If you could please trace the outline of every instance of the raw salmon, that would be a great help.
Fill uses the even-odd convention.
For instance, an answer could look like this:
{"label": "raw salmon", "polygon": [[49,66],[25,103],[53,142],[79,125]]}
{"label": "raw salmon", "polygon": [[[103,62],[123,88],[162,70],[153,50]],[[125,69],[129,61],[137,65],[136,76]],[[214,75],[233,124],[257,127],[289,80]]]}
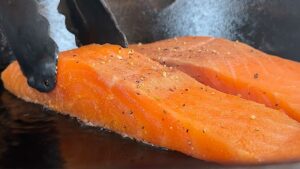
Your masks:
{"label": "raw salmon", "polygon": [[269,55],[240,42],[234,42],[224,39],[208,37],[182,37],[180,38],[170,39],[144,45],[132,45],[131,48],[153,59],[169,66],[174,66],[188,74],[196,79],[200,82],[210,86],[218,90],[229,94],[240,95],[244,98],[265,104],[269,107],[284,111],[291,117],[300,122],[300,63]]}
{"label": "raw salmon", "polygon": [[44,105],[52,109],[78,118],[87,123],[108,129],[137,140],[161,147],[179,151],[200,159],[222,163],[263,163],[300,160],[300,124],[282,112],[268,108],[261,104],[245,100],[239,97],[225,94],[204,85],[178,70],[166,67],[134,51],[111,45],[91,45],[59,54],[57,86],[51,93],[41,93],[29,87],[16,62],[12,63],[2,74],[5,88],[17,96],[27,101]]}

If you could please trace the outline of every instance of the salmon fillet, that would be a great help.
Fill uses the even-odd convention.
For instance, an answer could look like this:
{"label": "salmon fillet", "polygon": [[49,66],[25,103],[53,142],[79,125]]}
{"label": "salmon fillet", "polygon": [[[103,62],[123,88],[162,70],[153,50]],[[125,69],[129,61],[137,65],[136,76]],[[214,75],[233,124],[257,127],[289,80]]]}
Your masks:
{"label": "salmon fillet", "polygon": [[244,98],[265,104],[269,107],[283,111],[296,120],[300,122],[300,63],[267,54],[253,48],[245,44],[218,38],[206,37],[181,37],[143,45],[132,45],[131,48],[163,64],[176,67],[193,77],[202,83],[210,86],[218,90],[229,94],[240,95]]}
{"label": "salmon fillet", "polygon": [[291,161],[300,159],[300,124],[282,112],[268,108],[263,105],[234,96],[222,93],[198,82],[189,76],[175,69],[165,67],[147,57],[131,50],[111,45],[91,45],[60,53],[58,61],[57,87],[51,93],[41,93],[28,86],[17,62],[13,62],[1,75],[5,88],[17,96],[27,101],[44,105],[49,108],[77,118],[89,124],[102,127],[137,140],[157,146],[179,151],[186,154],[200,159],[222,163],[264,163],[284,161]]}

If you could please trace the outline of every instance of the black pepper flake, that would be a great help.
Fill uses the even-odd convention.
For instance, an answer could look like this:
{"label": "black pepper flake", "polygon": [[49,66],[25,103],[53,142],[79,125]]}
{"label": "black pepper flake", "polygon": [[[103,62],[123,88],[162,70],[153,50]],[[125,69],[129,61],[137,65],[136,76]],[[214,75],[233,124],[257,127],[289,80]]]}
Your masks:
{"label": "black pepper flake", "polygon": [[169,87],[169,91],[174,92],[174,89],[170,88]]}
{"label": "black pepper flake", "polygon": [[189,129],[186,129],[186,133],[190,132],[189,131]]}
{"label": "black pepper flake", "polygon": [[277,103],[276,102],[275,107],[278,107],[280,105]]}
{"label": "black pepper flake", "polygon": [[136,92],[137,95],[142,95],[138,92]]}
{"label": "black pepper flake", "polygon": [[144,126],[142,126],[141,129],[144,129]]}
{"label": "black pepper flake", "polygon": [[185,107],[186,105],[187,104],[182,104],[182,107]]}
{"label": "black pepper flake", "polygon": [[188,89],[187,87],[185,90],[186,92],[190,90]]}
{"label": "black pepper flake", "polygon": [[132,115],[133,113],[133,111],[130,111],[129,114]]}
{"label": "black pepper flake", "polygon": [[79,61],[76,61],[76,63],[79,63]]}
{"label": "black pepper flake", "polygon": [[259,78],[259,74],[257,73],[255,73],[253,77],[255,78],[253,79],[258,79]]}
{"label": "black pepper flake", "polygon": [[78,55],[74,54],[71,56],[75,57]]}
{"label": "black pepper flake", "polygon": [[123,112],[122,110],[122,114],[125,114],[124,110]]}

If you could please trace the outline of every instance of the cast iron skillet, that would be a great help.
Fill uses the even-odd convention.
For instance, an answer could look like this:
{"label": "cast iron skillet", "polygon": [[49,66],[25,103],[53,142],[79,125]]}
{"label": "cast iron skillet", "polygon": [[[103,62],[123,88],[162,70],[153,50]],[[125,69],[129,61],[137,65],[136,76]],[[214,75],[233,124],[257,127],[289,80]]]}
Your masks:
{"label": "cast iron skillet", "polygon": [[[167,151],[142,144],[101,129],[83,125],[75,119],[49,111],[39,106],[24,102],[11,95],[1,87],[0,92],[0,168],[73,168],[133,169],[194,169],[198,168],[209,169],[228,169],[235,168],[244,169],[248,168],[259,169],[277,169],[300,168],[300,163],[292,163],[257,166],[223,166],[198,160],[173,151]],[[300,1],[290,0],[129,0],[106,0],[108,6],[114,14],[121,29],[126,35],[130,43],[143,42],[149,42],[174,36],[189,35],[209,35],[243,41],[267,52],[279,55],[294,60],[300,60],[300,49],[298,45],[300,41]]]}
{"label": "cast iron skillet", "polygon": [[242,41],[266,52],[274,54],[291,59],[300,61],[300,5],[300,1],[290,0],[164,0],[160,1],[156,0],[147,0],[146,4],[144,0],[122,1],[124,0],[106,0],[115,15],[121,29],[126,34],[127,38],[130,43],[145,42],[149,42],[176,36],[191,35],[195,35],[223,37],[229,39]]}

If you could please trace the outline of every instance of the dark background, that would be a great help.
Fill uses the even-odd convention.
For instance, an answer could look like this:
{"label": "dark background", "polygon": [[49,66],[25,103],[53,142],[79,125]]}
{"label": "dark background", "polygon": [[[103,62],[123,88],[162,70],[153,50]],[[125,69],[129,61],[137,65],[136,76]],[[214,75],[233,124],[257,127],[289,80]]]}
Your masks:
{"label": "dark background", "polygon": [[[275,165],[253,166],[223,166],[198,160],[176,152],[162,150],[133,141],[99,128],[88,127],[82,124],[75,119],[49,111],[42,107],[19,100],[0,87],[0,168],[25,168],[50,169],[54,168],[87,169],[99,168],[104,169],[182,169],[226,169],[233,168],[242,169],[246,168],[261,169],[295,169],[300,168],[300,164],[295,163]],[[296,0],[104,0],[113,13],[121,29],[125,34],[130,43],[144,42],[144,43],[176,36],[189,35],[206,35],[227,38],[244,42],[264,51],[294,60],[300,60],[300,1]]]}
{"label": "dark background", "polygon": [[300,61],[300,1],[296,0],[104,0],[108,5],[115,16],[118,24],[130,43],[145,42],[150,42],[162,39],[170,38],[175,36],[192,35],[211,36],[227,38],[233,40],[238,40],[244,42],[264,51],[291,59]]}

